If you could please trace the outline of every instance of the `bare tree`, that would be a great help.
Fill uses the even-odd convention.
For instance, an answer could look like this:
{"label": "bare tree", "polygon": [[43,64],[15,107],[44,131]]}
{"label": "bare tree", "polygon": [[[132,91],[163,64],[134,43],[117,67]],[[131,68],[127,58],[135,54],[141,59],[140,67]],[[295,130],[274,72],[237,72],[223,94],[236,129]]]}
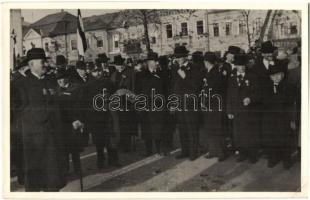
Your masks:
{"label": "bare tree", "polygon": [[124,19],[129,20],[135,20],[135,23],[142,24],[144,28],[144,39],[146,46],[147,53],[151,52],[151,48],[149,36],[148,24],[155,23],[155,24],[159,24],[160,22],[158,11],[154,9],[138,9],[136,10],[126,10],[122,11],[122,12]]}
{"label": "bare tree", "polygon": [[247,35],[249,50],[251,47],[251,36],[249,24],[249,20],[250,10],[241,10],[241,12],[246,24]]}

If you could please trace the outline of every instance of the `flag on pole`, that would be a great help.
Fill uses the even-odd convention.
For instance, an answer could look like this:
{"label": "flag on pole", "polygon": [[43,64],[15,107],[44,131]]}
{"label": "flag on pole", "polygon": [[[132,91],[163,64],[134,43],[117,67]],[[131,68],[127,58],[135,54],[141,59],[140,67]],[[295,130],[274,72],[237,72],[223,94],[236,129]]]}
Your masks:
{"label": "flag on pole", "polygon": [[79,56],[84,57],[86,49],[87,49],[87,45],[86,38],[85,36],[83,23],[80,9],[78,9],[77,24],[77,47]]}
{"label": "flag on pole", "polygon": [[16,43],[16,37],[17,37],[15,33],[15,32],[14,28],[11,33],[11,37],[13,40],[13,68],[15,68],[17,63],[16,52],[16,45],[17,41]]}

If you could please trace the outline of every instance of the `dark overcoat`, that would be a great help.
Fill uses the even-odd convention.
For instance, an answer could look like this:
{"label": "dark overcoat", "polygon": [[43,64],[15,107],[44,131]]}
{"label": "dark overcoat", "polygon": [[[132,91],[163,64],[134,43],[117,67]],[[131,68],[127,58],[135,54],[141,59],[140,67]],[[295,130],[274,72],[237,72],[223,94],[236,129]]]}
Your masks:
{"label": "dark overcoat", "polygon": [[274,90],[273,82],[271,80],[264,85],[267,86],[263,89],[263,93],[262,104],[264,112],[262,118],[262,143],[264,147],[279,148],[288,148],[293,144],[290,125],[290,122],[294,120],[294,112],[295,114],[294,105],[294,87],[285,80],[283,80],[279,83],[276,94]]}
{"label": "dark overcoat", "polygon": [[19,88],[20,88],[24,78],[26,77],[21,74],[22,73],[17,72],[13,74],[13,77],[11,81],[10,90],[10,144],[11,156],[10,161],[11,159],[11,165],[14,165],[17,169],[17,174],[19,182],[23,182],[24,178],[23,159],[23,151],[22,124],[20,112],[21,100],[19,92]]}
{"label": "dark overcoat", "polygon": [[68,87],[64,88],[58,87],[57,93],[58,95],[58,100],[60,112],[60,118],[62,125],[62,131],[65,138],[65,146],[67,153],[81,152],[83,148],[82,147],[82,141],[81,135],[80,135],[73,131],[73,127],[72,123],[77,120],[81,120],[79,116],[81,116],[78,109],[77,108],[81,97],[79,95],[79,85],[70,83]]}
{"label": "dark overcoat", "polygon": [[[140,89],[136,90],[138,95],[145,95],[147,98],[147,107],[148,111],[142,111],[140,112],[142,124],[142,138],[147,140],[151,139],[163,139],[163,128],[165,117],[165,115],[167,112],[165,108],[166,107],[165,102],[165,95],[164,97],[165,89],[165,80],[160,70],[158,70],[155,74],[150,72],[148,69],[142,72],[141,77],[139,84]],[[159,95],[163,98],[163,102],[158,99],[152,99],[152,90],[154,90],[153,95]],[[152,104],[158,106],[163,106],[161,111],[152,110]]]}
{"label": "dark overcoat", "polygon": [[[261,99],[261,95],[259,87],[256,76],[250,73],[251,72],[246,72],[242,80],[235,75],[230,77],[228,85],[227,98],[227,114],[234,114],[233,123],[233,137],[234,145],[238,148],[257,148],[259,144],[259,124],[258,105]],[[243,100],[246,98],[250,98],[250,104],[244,107]]]}
{"label": "dark overcoat", "polygon": [[61,131],[61,127],[58,104],[56,100],[56,80],[50,78],[46,75],[43,79],[39,79],[31,73],[25,78],[20,91],[22,106],[21,106],[23,139],[24,149],[25,175],[25,185],[26,191],[38,190],[51,191],[55,191],[61,188],[65,185],[66,161],[66,155],[61,151],[63,148],[63,136]]}
{"label": "dark overcoat", "polygon": [[[171,88],[171,94],[179,95],[181,104],[179,111],[176,111],[176,116],[177,122],[179,126],[180,136],[182,150],[182,154],[193,156],[196,156],[198,152],[199,138],[199,131],[198,133],[199,125],[199,111],[198,113],[199,105],[199,93],[201,92],[202,82],[202,75],[200,71],[201,67],[196,65],[197,64],[189,63],[185,66],[183,66],[183,70],[185,74],[184,80],[178,73],[179,65],[171,65],[172,73]],[[185,95],[190,95],[192,94],[198,96],[197,100],[193,100],[193,98],[189,98],[185,103]],[[196,105],[197,110],[194,109]]]}
{"label": "dark overcoat", "polygon": [[[138,120],[137,115],[134,109],[134,104],[129,102],[127,103],[129,111],[122,111],[114,113],[112,114],[117,114],[117,116],[113,118],[117,120],[118,120],[119,123],[114,123],[114,124],[119,126],[120,127],[115,129],[119,130],[121,135],[126,137],[131,136],[137,135],[138,132],[137,127],[137,122]],[[134,92],[135,82],[135,77],[134,70],[131,68],[127,67],[124,71],[120,72],[116,71],[115,72],[111,74],[111,79],[115,91],[119,89],[127,89],[131,91],[132,92]],[[122,102],[125,102],[125,95],[121,96],[122,100]],[[125,109],[125,105],[123,105],[122,109]]]}
{"label": "dark overcoat", "polygon": [[223,116],[222,113],[222,109],[223,84],[223,76],[221,72],[218,67],[219,66],[214,66],[210,71],[204,70],[204,75],[202,83],[204,92],[207,96],[205,96],[202,102],[202,107],[203,105],[205,110],[201,110],[203,121],[203,126],[202,130],[203,130],[201,138],[206,141],[210,153],[215,154],[220,154],[222,149],[220,145],[224,140],[222,124],[222,120]]}
{"label": "dark overcoat", "polygon": [[[110,95],[114,92],[112,83],[110,80],[101,78],[103,79],[93,79],[88,82],[85,87],[85,96],[84,98],[87,102],[87,106],[88,112],[87,111],[88,125],[89,130],[92,134],[94,144],[98,145],[102,145],[110,138],[113,133],[112,128],[112,121],[111,114],[108,108],[108,100]],[[94,102],[96,95],[102,95],[102,98],[96,100],[99,106],[95,109],[94,106]],[[105,103],[103,106],[103,97],[105,99]],[[105,108],[100,110],[98,108],[101,108],[101,105]],[[103,95],[103,90],[105,91]]]}

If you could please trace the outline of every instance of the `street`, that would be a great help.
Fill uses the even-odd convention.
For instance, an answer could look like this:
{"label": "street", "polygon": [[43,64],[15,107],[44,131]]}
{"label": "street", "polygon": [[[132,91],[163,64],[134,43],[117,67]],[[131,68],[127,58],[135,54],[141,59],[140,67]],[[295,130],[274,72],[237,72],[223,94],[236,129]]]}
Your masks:
{"label": "street", "polygon": [[[236,155],[232,155],[226,160],[222,162],[218,162],[216,158],[211,159],[207,159],[202,156],[194,161],[190,161],[186,159],[175,160],[175,155],[180,154],[180,149],[173,150],[169,156],[163,156],[156,154],[149,157],[144,157],[144,146],[143,141],[138,140],[136,151],[131,153],[121,153],[120,158],[122,166],[118,168],[112,167],[105,165],[104,169],[98,170],[96,166],[96,155],[94,146],[90,145],[81,155],[83,172],[84,191],[87,192],[182,192],[200,192],[233,191],[260,191],[264,192],[277,191],[282,191],[291,192],[300,191],[300,162],[296,162],[290,170],[284,170],[281,162],[273,168],[267,168],[267,162],[263,155],[256,164],[251,164],[247,161],[236,163]],[[77,175],[74,174],[71,169],[67,186],[60,191],[80,192],[80,183]],[[12,191],[24,191],[23,187],[17,184],[15,177],[11,182],[11,187]]]}

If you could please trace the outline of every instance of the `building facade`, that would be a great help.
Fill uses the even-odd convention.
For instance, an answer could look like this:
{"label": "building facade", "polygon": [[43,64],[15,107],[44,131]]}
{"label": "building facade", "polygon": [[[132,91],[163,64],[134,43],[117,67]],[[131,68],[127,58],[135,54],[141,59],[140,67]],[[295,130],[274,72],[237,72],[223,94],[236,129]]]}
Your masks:
{"label": "building facade", "polygon": [[[288,48],[292,46],[296,46],[296,41],[301,35],[301,27],[300,12],[296,11],[245,10],[158,10],[156,14],[158,19],[155,23],[150,19],[147,26],[151,49],[161,55],[168,54],[172,54],[175,46],[184,45],[192,52],[197,51],[214,51],[222,55],[230,45],[235,45],[241,47],[246,51],[254,44],[256,40],[272,40],[278,45]],[[138,57],[145,56],[146,50],[144,27],[142,23],[136,23],[129,19],[123,16],[122,11],[98,16],[87,17],[83,19],[88,48],[85,54],[85,60],[90,61],[94,61],[99,53],[105,53],[113,59],[115,55],[120,54],[125,57]],[[73,64],[78,59],[76,33],[76,17],[63,11],[62,12],[47,16],[30,26],[23,39],[23,44],[25,51],[35,46],[44,48],[49,56],[53,58],[61,54],[68,58],[69,62]],[[45,22],[51,24],[54,18],[53,27],[46,28]],[[51,33],[47,32],[51,29]]]}

